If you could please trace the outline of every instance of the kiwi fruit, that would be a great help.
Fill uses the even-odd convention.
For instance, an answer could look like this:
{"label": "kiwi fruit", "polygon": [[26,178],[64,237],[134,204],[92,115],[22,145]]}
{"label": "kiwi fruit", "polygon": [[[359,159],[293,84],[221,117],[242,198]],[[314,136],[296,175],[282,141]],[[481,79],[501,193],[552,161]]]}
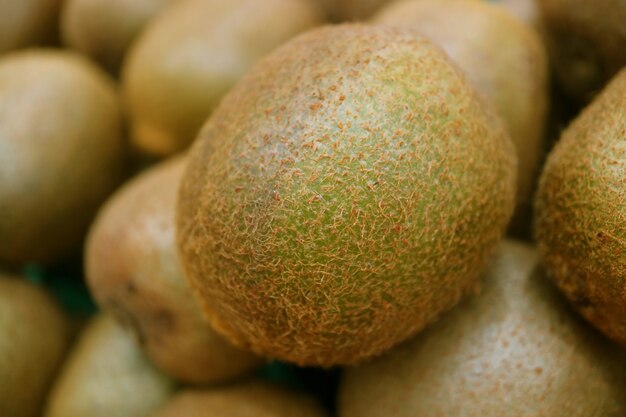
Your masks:
{"label": "kiwi fruit", "polygon": [[389,0],[314,0],[320,3],[320,4],[332,20],[336,21],[357,20],[363,20],[368,18],[376,12],[380,8],[387,3],[393,3]]}
{"label": "kiwi fruit", "polygon": [[172,0],[66,0],[63,10],[61,22],[61,32],[64,43],[70,47],[87,55],[103,66],[112,73],[116,74],[120,68],[127,50],[148,22],[163,10]]}
{"label": "kiwi fruit", "polygon": [[557,78],[565,92],[573,98],[587,103],[604,85],[614,75],[626,64],[626,2],[622,0],[538,0],[546,42]]}
{"label": "kiwi fruit", "polygon": [[102,308],[135,331],[145,352],[155,365],[177,380],[193,383],[214,383],[235,378],[252,371],[262,363],[260,358],[233,347],[214,331],[203,318],[179,266],[175,242],[175,206],[178,187],[186,161],[185,157],[176,157],[146,171],[120,189],[102,208],[88,236],[86,250],[86,272],[91,294]]}
{"label": "kiwi fruit", "polygon": [[38,44],[53,44],[57,37],[57,24],[59,11],[63,0],[3,0],[0,4],[2,13],[0,13],[0,54],[4,53],[8,51]]}
{"label": "kiwi fruit", "polygon": [[466,74],[471,82],[494,106],[505,121],[518,154],[517,210],[512,223],[512,230],[517,235],[530,235],[530,215],[532,211],[532,197],[543,152],[543,136],[548,104],[548,70],[547,57],[541,41],[535,31],[513,17],[497,6],[479,1],[457,1],[424,0],[394,3],[375,16],[373,22],[382,24],[410,26],[444,49]]}
{"label": "kiwi fruit", "polygon": [[167,404],[156,412],[152,417],[209,417],[213,416],[228,417],[327,417],[328,415],[314,399],[306,394],[291,391],[277,385],[259,381],[253,381],[245,383],[208,390],[198,390],[186,389],[175,394]]}
{"label": "kiwi fruit", "polygon": [[20,277],[0,273],[0,327],[2,331],[0,335],[0,415],[8,417],[35,417],[39,416],[49,388],[68,345],[70,333],[67,319],[52,297],[42,289],[24,280]]}
{"label": "kiwi fruit", "polygon": [[482,0],[502,8],[508,13],[535,30],[541,31],[541,20],[538,5],[538,0]]}
{"label": "kiwi fruit", "polygon": [[484,278],[482,293],[462,303],[435,325],[406,344],[366,365],[346,370],[340,385],[339,402],[339,417],[413,416],[428,417],[491,417],[514,416],[555,417],[626,416],[626,357],[617,347],[606,343],[604,339],[576,316],[554,288],[546,281],[535,248],[513,241],[507,241],[499,247],[498,253]]}
{"label": "kiwi fruit", "polygon": [[54,385],[49,397],[44,417],[148,417],[171,396],[174,386],[172,381],[153,367],[143,355],[133,336],[122,328],[109,316],[101,314],[92,319],[72,350],[68,359]]}
{"label": "kiwi fruit", "polygon": [[306,365],[328,366],[354,363],[380,353],[413,334],[458,302],[464,293],[473,291],[489,256],[503,233],[514,205],[516,160],[514,148],[499,118],[482,101],[442,51],[410,30],[345,23],[315,30],[299,36],[262,60],[228,95],[201,132],[192,150],[180,190],[176,216],[179,250],[187,276],[212,325],[234,343],[262,355]]}
{"label": "kiwi fruit", "polygon": [[113,83],[96,66],[74,53],[57,50],[34,49],[6,54],[0,60],[0,202],[0,262],[16,264],[29,261],[50,262],[78,251],[88,227],[98,207],[123,178],[127,150],[122,135],[122,119]]}
{"label": "kiwi fruit", "polygon": [[624,283],[626,279],[626,69],[622,69],[602,92],[567,128],[549,156],[541,177],[535,204],[536,218],[534,231],[550,275],[578,311],[595,326],[608,336],[626,347],[626,300],[624,296]]}
{"label": "kiwi fruit", "polygon": [[192,142],[202,125],[225,94],[256,60],[300,32],[319,24],[321,20],[314,6],[307,0],[185,0],[173,5],[151,22],[132,48],[123,69],[123,92],[131,120],[131,134],[134,145],[145,153],[159,156],[168,155],[184,149]]}

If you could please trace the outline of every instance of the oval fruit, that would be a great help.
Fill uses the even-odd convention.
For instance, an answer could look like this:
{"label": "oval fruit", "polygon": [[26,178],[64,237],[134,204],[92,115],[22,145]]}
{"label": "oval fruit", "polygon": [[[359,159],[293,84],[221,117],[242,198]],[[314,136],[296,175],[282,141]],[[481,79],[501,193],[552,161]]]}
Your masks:
{"label": "oval fruit", "polygon": [[340,388],[339,417],[414,417],[491,417],[514,416],[585,417],[594,416],[617,417],[626,414],[626,357],[616,346],[612,346],[576,316],[554,288],[550,286],[539,266],[539,254],[534,248],[512,241],[504,242],[484,279],[482,293],[462,303],[439,322],[413,340],[384,356],[362,367],[347,370]]}
{"label": "oval fruit", "polygon": [[626,69],[623,69],[604,90],[569,126],[549,156],[542,174],[535,204],[536,214],[535,235],[551,276],[579,312],[609,337],[626,347],[626,300],[624,296],[624,283],[626,279]]}
{"label": "oval fruit", "polygon": [[124,324],[132,327],[148,357],[161,369],[178,380],[193,383],[214,383],[226,381],[249,373],[262,364],[262,359],[233,347],[214,331],[203,318],[180,267],[175,242],[175,207],[178,188],[187,159],[180,157],[160,164],[144,172],[117,191],[101,210],[88,236],[86,251],[86,274],[91,293],[101,307]]}
{"label": "oval fruit", "polygon": [[113,82],[93,64],[76,54],[64,51],[35,49],[4,55],[0,60],[0,202],[0,262],[19,263],[31,261],[50,262],[77,251],[97,209],[123,178],[127,153],[122,133],[122,119]]}
{"label": "oval fruit", "polygon": [[132,48],[123,69],[123,92],[131,119],[132,139],[135,146],[145,153],[161,156],[175,153],[188,147],[209,115],[239,78],[261,57],[300,32],[321,23],[316,10],[307,0],[186,0],[173,5],[150,24]]}
{"label": "oval fruit", "polygon": [[69,343],[70,331],[67,319],[53,298],[41,289],[19,277],[0,274],[0,346],[0,415],[14,417],[39,417],[45,399]]}
{"label": "oval fruit", "polygon": [[312,31],[290,42],[259,63],[226,98],[200,134],[183,178],[177,212],[178,238],[183,265],[211,323],[235,343],[263,355],[309,365],[351,364],[382,352],[423,328],[475,287],[488,258],[505,229],[514,204],[515,152],[500,120],[480,101],[464,78],[439,49],[410,31],[384,27],[344,25]]}

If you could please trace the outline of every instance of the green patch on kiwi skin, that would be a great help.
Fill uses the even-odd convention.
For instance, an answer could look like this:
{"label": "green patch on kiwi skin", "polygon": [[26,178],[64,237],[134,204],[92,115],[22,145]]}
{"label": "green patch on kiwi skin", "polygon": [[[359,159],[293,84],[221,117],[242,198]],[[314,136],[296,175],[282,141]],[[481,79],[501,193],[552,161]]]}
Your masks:
{"label": "green patch on kiwi skin", "polygon": [[200,299],[206,299],[205,312],[214,326],[236,343],[261,354],[311,366],[354,363],[383,351],[421,329],[477,285],[477,277],[503,231],[512,211],[516,165],[514,151],[500,120],[482,104],[459,73],[441,52],[412,32],[388,28],[345,25],[304,34],[267,58],[226,98],[197,141],[179,194],[178,219],[180,251],[190,280]]}
{"label": "green patch on kiwi skin", "polygon": [[535,207],[536,213],[535,235],[546,261],[551,276],[578,310],[592,323],[611,338],[626,346],[626,302],[624,296],[626,279],[626,70],[622,70],[597,98],[567,129],[549,157],[541,179]]}
{"label": "green patch on kiwi skin", "polygon": [[360,367],[347,369],[340,384],[338,407],[340,417],[459,417],[491,417],[514,416],[555,417],[623,416],[626,412],[626,357],[622,349],[606,340],[576,316],[556,289],[545,277],[538,252],[532,247],[512,241],[502,243],[488,271],[484,276],[481,294],[465,301],[423,333],[386,355]]}

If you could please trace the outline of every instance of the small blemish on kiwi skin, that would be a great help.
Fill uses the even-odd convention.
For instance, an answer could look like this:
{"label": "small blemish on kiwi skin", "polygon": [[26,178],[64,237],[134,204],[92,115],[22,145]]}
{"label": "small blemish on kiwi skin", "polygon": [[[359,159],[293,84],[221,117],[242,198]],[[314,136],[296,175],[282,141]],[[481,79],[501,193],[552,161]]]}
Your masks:
{"label": "small blemish on kiwi skin", "polygon": [[174,314],[170,310],[162,308],[156,311],[154,315],[154,319],[158,327],[166,328],[168,331],[172,331],[176,326],[176,320]]}
{"label": "small blemish on kiwi skin", "polygon": [[131,281],[130,281],[125,284],[125,289],[128,294],[130,294],[134,295],[137,293],[137,289],[133,282]]}

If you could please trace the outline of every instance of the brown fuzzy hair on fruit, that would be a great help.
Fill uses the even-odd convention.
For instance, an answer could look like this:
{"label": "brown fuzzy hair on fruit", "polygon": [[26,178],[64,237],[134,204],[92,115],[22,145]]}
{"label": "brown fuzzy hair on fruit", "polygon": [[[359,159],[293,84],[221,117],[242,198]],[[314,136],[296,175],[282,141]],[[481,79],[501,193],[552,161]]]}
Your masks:
{"label": "brown fuzzy hair on fruit", "polygon": [[0,415],[8,417],[35,417],[40,416],[42,406],[69,343],[70,331],[67,319],[53,298],[43,290],[19,277],[0,274]]}
{"label": "brown fuzzy hair on fruit", "polygon": [[122,132],[122,119],[114,83],[93,64],[77,54],[58,50],[33,49],[3,55],[0,62],[0,261],[14,264],[32,261],[51,262],[78,251],[88,227],[100,205],[120,182],[125,174],[127,151]]}
{"label": "brown fuzzy hair on fruit", "polygon": [[517,209],[512,225],[517,235],[529,234],[532,198],[543,152],[542,142],[548,103],[548,66],[546,53],[539,37],[535,31],[511,16],[501,8],[483,1],[420,0],[393,3],[379,12],[373,19],[373,23],[411,27],[445,50],[465,73],[474,86],[492,103],[505,122],[518,153]]}
{"label": "brown fuzzy hair on fruit", "polygon": [[572,97],[581,100],[587,101],[602,88],[604,84],[626,64],[626,1],[622,0],[538,0],[546,42],[557,78],[565,91]]}
{"label": "brown fuzzy hair on fruit", "polygon": [[91,293],[101,307],[125,325],[132,327],[147,355],[159,368],[178,380],[190,383],[215,383],[233,379],[249,373],[262,364],[262,359],[233,347],[214,331],[203,318],[180,267],[175,242],[175,207],[178,188],[186,161],[185,157],[178,157],[155,166],[135,178],[114,194],[101,210],[89,233],[86,249],[86,274]]}
{"label": "brown fuzzy hair on fruit", "polygon": [[623,69],[592,103],[567,128],[549,157],[541,177],[535,204],[536,214],[535,235],[551,276],[579,312],[608,336],[626,347],[626,301],[624,290],[626,283],[626,69]]}
{"label": "brown fuzzy hair on fruit", "polygon": [[57,379],[49,396],[43,417],[148,417],[170,397],[175,387],[172,381],[153,367],[141,351],[131,334],[117,324],[112,317],[101,314],[92,319],[73,348]]}
{"label": "brown fuzzy hair on fruit", "polygon": [[174,395],[170,401],[151,417],[204,417],[209,416],[232,417],[327,417],[328,415],[316,401],[308,395],[292,391],[266,382],[252,381],[241,384],[205,390],[183,390]]}
{"label": "brown fuzzy hair on fruit", "polygon": [[172,5],[149,24],[130,50],[122,72],[124,97],[130,118],[132,142],[141,151],[149,155],[164,156],[183,150],[189,146],[206,120],[222,98],[245,72],[260,58],[299,33],[321,23],[318,10],[307,0],[184,0]]}
{"label": "brown fuzzy hair on fruit", "polygon": [[606,342],[599,333],[578,318],[547,280],[539,266],[539,253],[533,248],[510,240],[501,245],[492,265],[485,276],[480,294],[463,302],[437,323],[413,340],[382,357],[361,367],[347,370],[340,385],[338,417],[493,417],[516,416],[551,417],[620,417],[626,415],[626,357],[620,349]]}
{"label": "brown fuzzy hair on fruit", "polygon": [[422,329],[476,287],[478,278],[510,217],[514,202],[516,160],[514,148],[499,118],[482,102],[456,67],[442,51],[410,30],[347,24],[315,30],[294,39],[260,62],[225,99],[198,137],[181,185],[177,215],[179,248],[188,277],[212,324],[238,345],[264,355],[307,365],[351,364],[380,353]]}

